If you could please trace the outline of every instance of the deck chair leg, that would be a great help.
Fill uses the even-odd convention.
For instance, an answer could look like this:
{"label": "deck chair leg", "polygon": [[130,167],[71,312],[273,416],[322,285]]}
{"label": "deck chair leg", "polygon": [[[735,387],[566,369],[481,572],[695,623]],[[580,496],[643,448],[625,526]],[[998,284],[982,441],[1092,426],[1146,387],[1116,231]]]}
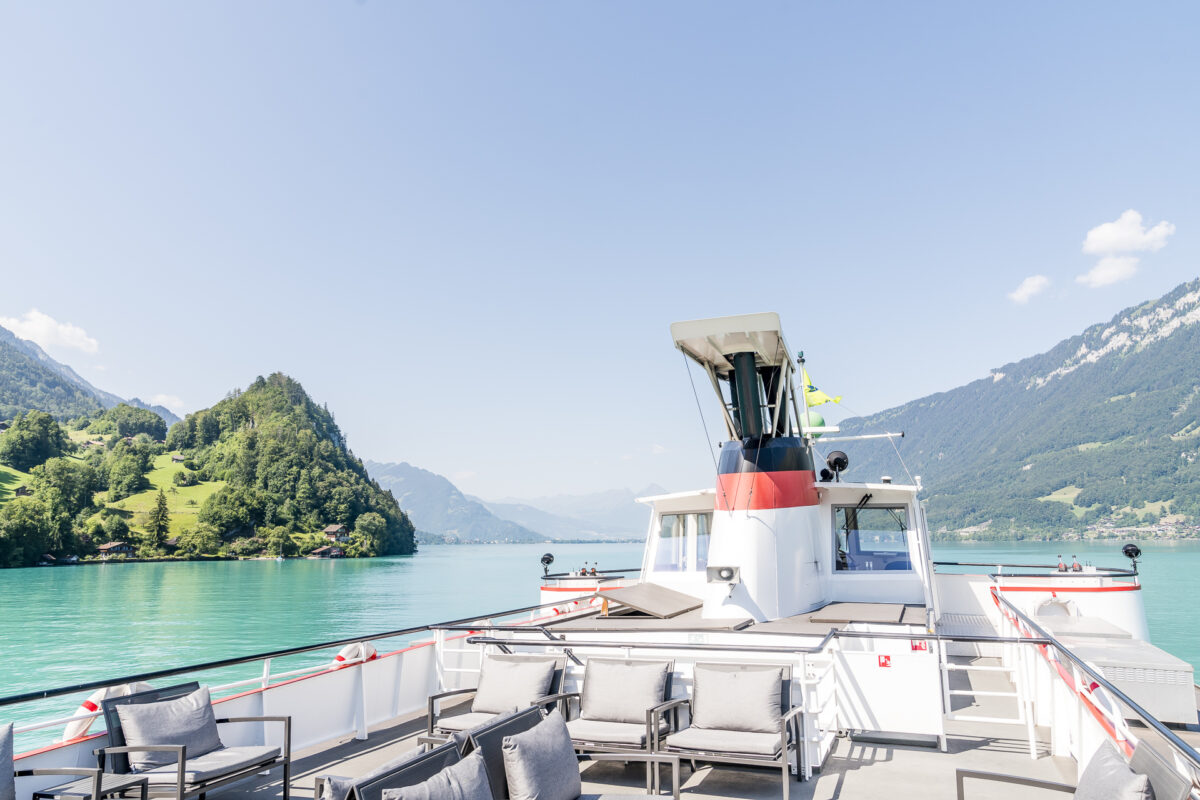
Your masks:
{"label": "deck chair leg", "polygon": [[790,781],[789,778],[789,766],[787,756],[785,750],[782,771],[782,781],[783,785],[782,800],[789,800]]}
{"label": "deck chair leg", "polygon": [[290,761],[285,761],[283,768],[283,775],[282,800],[290,800]]}

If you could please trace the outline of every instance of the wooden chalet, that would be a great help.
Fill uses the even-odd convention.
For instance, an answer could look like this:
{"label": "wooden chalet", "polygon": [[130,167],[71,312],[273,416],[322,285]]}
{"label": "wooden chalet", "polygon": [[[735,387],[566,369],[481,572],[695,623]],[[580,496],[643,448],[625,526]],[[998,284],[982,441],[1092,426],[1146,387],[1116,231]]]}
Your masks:
{"label": "wooden chalet", "polygon": [[344,525],[329,525],[323,531],[325,538],[330,541],[344,542],[349,540],[350,536],[349,529]]}
{"label": "wooden chalet", "polygon": [[113,556],[128,556],[134,554],[134,547],[128,543],[121,541],[112,541],[99,546],[98,549],[102,557],[107,558]]}

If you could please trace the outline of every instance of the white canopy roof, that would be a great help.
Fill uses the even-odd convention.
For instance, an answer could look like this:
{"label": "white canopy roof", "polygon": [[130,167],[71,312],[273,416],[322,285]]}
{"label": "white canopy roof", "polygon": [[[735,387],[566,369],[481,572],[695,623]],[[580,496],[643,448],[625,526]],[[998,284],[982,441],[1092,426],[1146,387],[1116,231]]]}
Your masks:
{"label": "white canopy roof", "polygon": [[724,356],[740,352],[755,352],[757,366],[779,366],[790,361],[790,352],[782,333],[779,315],[774,312],[761,313],[679,322],[671,324],[671,334],[677,348],[702,365],[711,365],[718,375],[724,375],[732,370],[732,364]]}

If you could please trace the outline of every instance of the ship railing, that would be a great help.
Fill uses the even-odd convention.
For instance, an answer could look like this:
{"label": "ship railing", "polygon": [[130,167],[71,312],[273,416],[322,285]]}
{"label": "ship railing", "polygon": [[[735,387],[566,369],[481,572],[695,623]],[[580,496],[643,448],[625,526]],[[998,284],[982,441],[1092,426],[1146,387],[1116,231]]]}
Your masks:
{"label": "ship railing", "polygon": [[641,568],[633,568],[598,570],[594,575],[590,572],[584,573],[566,572],[548,573],[541,578],[543,585],[554,586],[569,585],[573,582],[589,580],[598,583],[610,583],[628,579],[640,573]]}
{"label": "ship railing", "polygon": [[[261,662],[261,671],[253,677],[231,681],[210,687],[214,698],[220,701],[222,693],[252,687],[265,690],[289,681],[323,673],[335,668],[329,660],[280,672],[272,670],[272,664],[278,660],[313,653],[343,648],[353,644],[385,641],[408,637],[408,641],[392,652],[380,653],[380,659],[403,652],[406,646],[436,646],[440,629],[447,625],[462,625],[471,630],[492,625],[497,621],[528,614],[530,625],[553,615],[539,616],[539,612],[552,611],[556,603],[545,603],[491,614],[469,617],[432,625],[424,625],[239,656],[206,662],[166,668],[0,697],[0,708],[25,706],[60,697],[81,696],[94,690],[138,682],[147,682],[182,676],[194,677],[198,675]],[[99,710],[18,723],[14,728],[14,734],[23,735],[99,717],[103,712]],[[579,615],[584,616],[599,610],[588,610]],[[360,666],[362,662],[352,662],[348,666]]]}
{"label": "ship railing", "polygon": [[1060,570],[1058,564],[1043,564],[984,562],[933,561],[934,569],[942,574],[956,574],[938,571],[936,567],[957,567],[991,569],[995,572],[977,574],[985,574],[994,580],[1005,578],[1078,579],[1113,578],[1111,579],[1130,578],[1135,582],[1139,579],[1137,569],[1122,567],[1086,566],[1080,571]]}
{"label": "ship railing", "polygon": [[[1047,643],[1033,648],[1023,647],[1018,650],[1028,679],[1039,686],[1045,684],[1039,677],[1046,674],[1051,681],[1049,702],[1041,703],[1041,720],[1051,728],[1051,752],[1056,755],[1071,755],[1082,765],[1083,757],[1090,753],[1101,737],[1106,737],[1128,757],[1139,742],[1146,741],[1161,754],[1168,754],[1176,770],[1196,787],[1200,782],[1200,753],[1105,677],[1103,673],[1066,647],[1001,592],[994,592],[993,596],[1002,613],[1005,628],[1014,632],[1022,641]],[[1200,789],[1192,788],[1192,798],[1200,798]],[[1040,670],[1038,678],[1033,675],[1034,670]],[[1071,702],[1062,703],[1063,696]]]}

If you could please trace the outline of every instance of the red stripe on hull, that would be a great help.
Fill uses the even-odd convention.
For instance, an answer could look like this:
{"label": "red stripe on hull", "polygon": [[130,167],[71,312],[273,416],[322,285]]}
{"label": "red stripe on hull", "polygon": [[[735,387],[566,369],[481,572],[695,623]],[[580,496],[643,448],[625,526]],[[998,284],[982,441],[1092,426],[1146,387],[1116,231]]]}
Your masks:
{"label": "red stripe on hull", "polygon": [[817,505],[819,501],[814,472],[810,470],[771,472],[744,472],[718,475],[716,495],[716,510],[764,510]]}

